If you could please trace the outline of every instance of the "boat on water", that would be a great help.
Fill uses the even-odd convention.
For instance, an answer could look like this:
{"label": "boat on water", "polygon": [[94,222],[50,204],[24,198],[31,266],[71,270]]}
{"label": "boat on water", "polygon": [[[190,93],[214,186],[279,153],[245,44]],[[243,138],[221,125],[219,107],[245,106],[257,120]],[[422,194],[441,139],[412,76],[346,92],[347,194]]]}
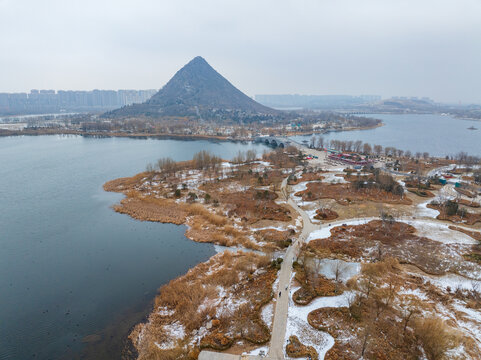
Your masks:
{"label": "boat on water", "polygon": [[478,130],[476,127],[472,126],[466,129],[470,130]]}

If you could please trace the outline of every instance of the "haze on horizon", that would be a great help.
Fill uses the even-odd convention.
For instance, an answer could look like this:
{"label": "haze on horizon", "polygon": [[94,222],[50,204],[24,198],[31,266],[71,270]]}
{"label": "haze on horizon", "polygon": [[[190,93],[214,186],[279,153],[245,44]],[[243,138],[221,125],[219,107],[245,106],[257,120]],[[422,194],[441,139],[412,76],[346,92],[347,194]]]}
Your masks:
{"label": "haze on horizon", "polygon": [[0,0],[0,42],[2,53],[0,60],[0,92],[24,92],[33,89],[149,89],[162,87],[180,67],[197,55],[204,57],[213,67],[248,95],[293,93],[304,94],[378,94],[384,96],[428,96],[437,101],[481,103],[481,20],[481,0],[407,0],[402,2],[390,0],[300,0],[231,1],[213,0],[200,1],[190,0],[167,1],[145,0],[83,0]]}

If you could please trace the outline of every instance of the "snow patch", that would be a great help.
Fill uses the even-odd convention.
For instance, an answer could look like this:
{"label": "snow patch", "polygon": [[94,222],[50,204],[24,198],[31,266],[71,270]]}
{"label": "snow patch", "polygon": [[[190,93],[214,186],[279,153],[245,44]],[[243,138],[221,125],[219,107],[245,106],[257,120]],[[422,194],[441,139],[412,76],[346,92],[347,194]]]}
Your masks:
{"label": "snow patch", "polygon": [[361,268],[361,264],[356,262],[347,262],[342,260],[324,259],[320,259],[319,262],[320,268],[319,272],[328,279],[332,280],[336,278],[336,269],[339,273],[338,278],[339,281],[345,282],[354,276],[359,275]]}
{"label": "snow patch", "polygon": [[161,316],[172,316],[175,312],[175,310],[170,310],[166,307],[159,307],[158,311],[157,313]]}
{"label": "snow patch", "polygon": [[406,221],[404,222],[415,227],[417,231],[417,235],[429,238],[433,240],[441,242],[445,244],[451,244],[455,243],[462,244],[475,244],[478,242],[466,234],[458,231],[449,229],[449,225],[442,223],[436,223],[420,220],[414,220],[412,221]]}
{"label": "snow patch", "polygon": [[265,346],[253,350],[249,352],[245,352],[241,355],[258,356],[264,356],[268,354],[269,348],[270,347]]}
{"label": "snow patch", "polygon": [[168,338],[168,340],[162,343],[154,342],[157,347],[162,350],[170,349],[174,348],[177,344],[177,342],[185,337],[185,331],[183,325],[178,322],[171,324],[167,324],[162,327],[164,333]]}
{"label": "snow patch", "polygon": [[263,307],[261,313],[261,317],[265,324],[270,328],[272,327],[272,324],[274,312],[274,304],[271,302]]}

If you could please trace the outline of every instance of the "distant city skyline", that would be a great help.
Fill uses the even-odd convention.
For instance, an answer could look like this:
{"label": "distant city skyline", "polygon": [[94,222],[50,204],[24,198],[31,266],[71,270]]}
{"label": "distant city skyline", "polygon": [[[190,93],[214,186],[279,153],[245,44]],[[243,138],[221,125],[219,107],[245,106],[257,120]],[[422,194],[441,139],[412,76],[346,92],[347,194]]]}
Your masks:
{"label": "distant city skyline", "polygon": [[0,61],[0,92],[27,92],[31,89],[159,89],[184,65],[197,55],[202,56],[237,87],[251,97],[257,94],[378,94],[385,98],[393,96],[426,96],[440,102],[481,103],[481,21],[481,0],[416,0],[397,1],[383,0],[295,1],[291,0],[237,1],[206,0],[200,3],[194,0],[165,1],[141,0],[135,2],[124,0],[83,1],[55,0],[0,0],[0,43],[2,50]]}
{"label": "distant city skyline", "polygon": [[[254,99],[260,96],[286,96],[284,95],[293,96],[347,96],[358,97],[373,100],[390,99],[388,98],[397,99],[414,99],[427,100],[432,102],[436,102],[436,100],[426,96],[398,95],[394,95],[387,97],[377,94],[350,94],[346,93],[326,94],[319,94],[289,93],[265,93],[261,94],[255,94],[250,97]],[[0,92],[0,95],[11,94],[34,94],[38,93],[42,94],[57,94],[63,92],[92,92],[96,91],[105,92],[113,91],[118,92],[148,92],[152,94],[160,90],[160,89],[81,89],[77,90],[67,89],[30,89],[26,91],[14,92]]]}
{"label": "distant city skyline", "polygon": [[135,103],[142,103],[149,99],[158,90],[126,90],[122,89],[118,90],[96,90],[88,91],[66,90],[59,90],[33,89],[29,92],[15,93],[0,93],[0,114],[12,114],[43,113],[67,111],[101,111],[110,110]]}

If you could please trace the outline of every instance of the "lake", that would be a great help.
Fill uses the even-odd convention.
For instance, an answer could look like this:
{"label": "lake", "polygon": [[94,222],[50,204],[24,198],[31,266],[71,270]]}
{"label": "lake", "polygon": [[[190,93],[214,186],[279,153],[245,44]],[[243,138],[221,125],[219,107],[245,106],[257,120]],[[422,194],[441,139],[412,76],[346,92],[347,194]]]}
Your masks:
{"label": "lake", "polygon": [[[378,144],[384,147],[389,146],[404,150],[409,150],[413,153],[418,152],[428,152],[432,155],[438,156],[453,155],[463,150],[471,155],[481,156],[481,122],[474,120],[466,120],[435,114],[424,115],[412,114],[393,115],[389,114],[372,114],[364,116],[381,119],[385,125],[374,129],[339,132],[332,132],[321,135],[327,140],[361,140],[373,144]],[[312,136],[294,136],[295,141],[309,140]],[[472,125],[479,130],[468,130]]]}
{"label": "lake", "polygon": [[231,158],[240,150],[253,149],[262,154],[264,145],[223,142],[112,138],[86,138],[77,136],[0,137],[0,359],[118,359],[122,350],[122,344],[131,327],[144,318],[159,287],[215,253],[212,244],[198,244],[184,237],[185,226],[136,221],[125,215],[115,213],[110,207],[121,199],[123,195],[103,192],[102,186],[106,181],[123,176],[130,176],[144,170],[148,162],[155,162],[159,157],[169,156],[176,160],[188,160],[199,150],[209,150],[225,159]]}

